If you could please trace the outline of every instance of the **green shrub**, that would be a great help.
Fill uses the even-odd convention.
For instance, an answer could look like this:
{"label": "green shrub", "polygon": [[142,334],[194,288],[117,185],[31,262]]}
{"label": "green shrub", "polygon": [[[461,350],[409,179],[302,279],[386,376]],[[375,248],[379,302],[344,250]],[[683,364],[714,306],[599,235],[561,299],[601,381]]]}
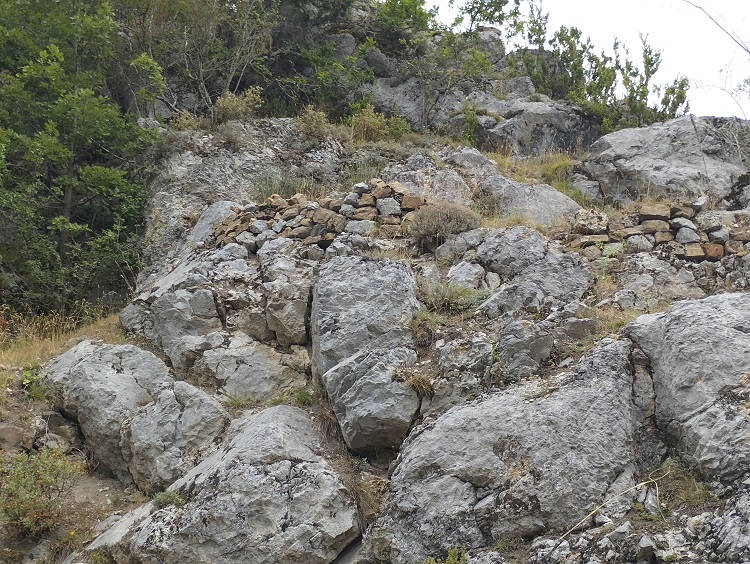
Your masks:
{"label": "green shrub", "polygon": [[383,114],[376,111],[372,105],[368,103],[357,110],[349,119],[352,142],[357,144],[388,139],[399,140],[407,133],[411,131],[409,124],[402,117],[388,117]]}
{"label": "green shrub", "polygon": [[419,299],[426,305],[428,310],[432,312],[454,315],[459,314],[476,307],[486,300],[491,294],[491,292],[482,290],[475,290],[458,286],[446,282],[442,282],[438,284],[427,284],[419,287]]}
{"label": "green shrub", "polygon": [[0,484],[0,519],[12,528],[31,536],[37,536],[54,528],[62,506],[62,497],[72,486],[74,480],[84,474],[84,465],[81,461],[72,460],[57,450],[45,449],[33,456],[23,454],[17,455],[2,472],[2,480]]}
{"label": "green shrub", "polygon": [[459,548],[449,548],[447,558],[445,559],[435,559],[431,557],[424,561],[424,564],[467,564],[469,562],[465,547],[463,547],[459,553]]}
{"label": "green shrub", "polygon": [[295,404],[299,406],[310,406],[313,401],[313,396],[311,392],[306,388],[302,388],[298,390],[295,396]]}
{"label": "green shrub", "polygon": [[408,225],[408,234],[424,249],[431,249],[435,248],[444,242],[448,235],[455,234],[474,229],[481,225],[481,215],[464,206],[445,202],[441,202],[424,206],[417,210]]}
{"label": "green shrub", "polygon": [[330,130],[331,125],[325,112],[316,109],[311,105],[306,105],[295,120],[297,125],[300,130],[311,137],[322,138],[326,137]]}
{"label": "green shrub", "polygon": [[169,490],[165,490],[154,495],[152,502],[157,509],[161,509],[170,506],[180,507],[184,505],[184,501],[177,491]]}
{"label": "green shrub", "polygon": [[225,92],[221,97],[216,100],[214,110],[214,117],[215,123],[225,123],[231,120],[238,120],[245,121],[254,116],[256,111],[262,104],[262,88],[257,87],[250,87],[238,96],[231,92]]}
{"label": "green shrub", "polygon": [[173,128],[183,131],[190,131],[202,129],[207,129],[210,125],[205,118],[198,116],[187,110],[180,110],[171,117],[170,123]]}

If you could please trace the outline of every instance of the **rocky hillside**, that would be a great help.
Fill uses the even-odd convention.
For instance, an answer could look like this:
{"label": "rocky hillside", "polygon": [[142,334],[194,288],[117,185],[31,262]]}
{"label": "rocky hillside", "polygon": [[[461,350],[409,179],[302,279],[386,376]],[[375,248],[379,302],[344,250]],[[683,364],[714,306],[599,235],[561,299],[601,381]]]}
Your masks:
{"label": "rocky hillside", "polygon": [[[750,420],[748,415],[750,326],[750,203],[746,156],[734,142],[749,124],[688,116],[662,124],[612,133],[597,140],[572,173],[573,184],[595,207],[583,207],[548,185],[515,181],[478,150],[437,143],[388,151],[374,146],[350,147],[331,138],[306,138],[291,118],[229,123],[223,134],[185,133],[167,149],[150,195],[148,245],[136,295],[120,316],[122,324],[140,346],[82,341],[45,367],[44,381],[60,414],[79,428],[90,456],[113,476],[149,495],[171,491],[171,503],[149,502],[100,526],[101,535],[65,562],[417,563],[446,558],[453,547],[471,563],[750,562]],[[281,178],[316,177],[303,193],[257,199],[258,192],[281,187]],[[526,102],[517,119],[531,121],[536,102]],[[37,438],[52,443],[47,428]]]}

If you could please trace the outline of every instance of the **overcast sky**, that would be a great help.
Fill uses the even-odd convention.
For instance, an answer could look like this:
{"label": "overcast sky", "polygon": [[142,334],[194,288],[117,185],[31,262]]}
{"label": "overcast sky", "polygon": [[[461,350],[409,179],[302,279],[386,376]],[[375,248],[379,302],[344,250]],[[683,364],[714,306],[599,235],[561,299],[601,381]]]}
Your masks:
{"label": "overcast sky", "polygon": [[[639,33],[647,35],[649,44],[662,52],[662,64],[654,80],[657,84],[669,83],[679,75],[687,76],[691,82],[689,96],[691,112],[698,115],[735,116],[750,119],[750,101],[746,95],[736,100],[725,90],[732,90],[739,82],[750,77],[750,56],[742,50],[700,11],[681,0],[626,0],[617,2],[598,0],[543,0],[543,11],[549,13],[548,32],[549,37],[562,25],[577,27],[590,37],[597,50],[605,49],[610,53],[615,36],[629,47],[631,59],[640,59]],[[695,4],[700,4],[724,26],[750,44],[750,0],[694,0]],[[439,19],[446,23],[452,20],[447,0],[426,0],[426,6],[436,5],[439,10]]]}

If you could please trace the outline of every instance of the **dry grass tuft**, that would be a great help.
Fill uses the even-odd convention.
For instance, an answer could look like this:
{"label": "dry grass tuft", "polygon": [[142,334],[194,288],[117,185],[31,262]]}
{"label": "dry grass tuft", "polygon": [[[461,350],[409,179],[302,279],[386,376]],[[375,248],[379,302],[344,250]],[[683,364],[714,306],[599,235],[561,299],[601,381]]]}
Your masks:
{"label": "dry grass tuft", "polygon": [[16,377],[25,370],[35,369],[64,352],[74,344],[84,339],[94,339],[113,344],[123,344],[129,342],[119,322],[119,314],[106,315],[106,310],[87,304],[82,304],[70,311],[62,311],[46,315],[36,315],[12,311],[6,306],[0,306],[0,421],[4,418],[7,401],[8,389]]}

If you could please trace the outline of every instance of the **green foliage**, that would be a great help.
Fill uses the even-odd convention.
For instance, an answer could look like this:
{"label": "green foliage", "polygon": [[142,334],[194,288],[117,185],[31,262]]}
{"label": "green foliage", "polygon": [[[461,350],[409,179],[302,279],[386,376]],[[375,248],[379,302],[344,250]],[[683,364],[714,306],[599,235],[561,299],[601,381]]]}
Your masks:
{"label": "green foliage", "polygon": [[62,497],[70,488],[74,480],[84,474],[84,466],[82,462],[71,460],[57,450],[45,449],[33,456],[18,454],[2,471],[0,485],[0,518],[12,528],[23,534],[37,536],[55,527],[62,505]]}
{"label": "green foliage", "polygon": [[155,114],[154,105],[158,97],[165,91],[167,86],[161,66],[152,58],[147,53],[143,52],[130,62],[130,67],[133,73],[130,85],[136,100],[138,113],[145,116]]}
{"label": "green foliage", "polygon": [[249,120],[255,113],[262,104],[262,88],[256,86],[248,88],[239,96],[229,91],[225,93],[215,102],[214,119],[216,123],[225,123],[231,120]]}
{"label": "green foliage", "polygon": [[463,111],[464,117],[464,129],[460,138],[461,141],[465,141],[473,146],[477,145],[478,141],[477,136],[480,130],[480,125],[478,116],[475,109],[469,106],[465,106]]}
{"label": "green foliage", "polygon": [[447,93],[454,92],[469,83],[475,84],[489,78],[492,71],[492,64],[487,53],[481,49],[480,38],[474,33],[461,34],[445,31],[435,35],[426,34],[418,41],[413,41],[406,59],[412,73],[419,78],[425,101],[422,118],[422,126],[427,125],[434,110]]}
{"label": "green foliage", "polygon": [[302,388],[296,392],[294,403],[299,406],[310,406],[313,401],[313,396],[311,392],[306,388]]}
{"label": "green foliage", "polygon": [[378,5],[377,16],[378,21],[386,33],[399,36],[409,32],[427,31],[433,24],[437,11],[434,9],[429,10],[425,9],[425,0],[385,0]]}
{"label": "green foliage", "polygon": [[374,73],[372,67],[360,65],[360,60],[375,46],[374,41],[368,37],[354,55],[347,56],[342,60],[336,55],[336,44],[332,42],[327,42],[317,49],[302,49],[302,55],[306,63],[312,70],[312,74],[308,77],[297,76],[293,85],[297,91],[294,96],[298,100],[306,100],[318,107],[327,109],[333,115],[342,114],[344,110],[343,101],[362,98],[364,85],[373,83]]}
{"label": "green foliage", "polygon": [[[33,10],[17,10],[12,0],[0,0],[0,34],[7,50],[0,82],[0,189],[0,299],[17,307],[29,305],[36,310],[52,310],[98,291],[98,287],[122,288],[133,275],[137,265],[136,230],[140,222],[145,193],[134,159],[154,140],[154,135],[141,129],[105,96],[116,27],[107,3],[83,0],[67,3],[38,0]],[[143,57],[136,66],[145,69],[149,65]]]}
{"label": "green foliage", "polygon": [[481,223],[481,216],[472,210],[464,206],[445,202],[438,202],[423,206],[417,210],[408,226],[408,234],[423,248],[435,248],[444,242],[448,235],[459,233],[477,228]]}
{"label": "green foliage", "polygon": [[[553,38],[547,41],[547,16],[536,3],[530,2],[529,18],[521,27],[528,45],[535,47],[523,50],[520,59],[516,61],[528,74],[539,93],[555,98],[564,98],[581,105],[601,121],[603,131],[607,132],[627,127],[635,127],[669,119],[687,111],[687,92],[689,85],[687,78],[679,77],[668,85],[655,85],[652,80],[661,63],[661,53],[655,50],[641,36],[641,51],[640,64],[631,59],[628,52],[615,40],[612,57],[603,52],[597,54],[589,38],[584,39],[580,29],[563,26],[553,34]],[[657,96],[661,102],[654,105],[649,102],[649,95]],[[545,50],[547,44],[551,49]]]}
{"label": "green foliage", "polygon": [[[190,92],[198,97],[195,111],[212,115],[214,101],[229,91],[235,93],[246,86],[248,75],[268,52],[272,42],[272,32],[279,19],[277,0],[236,0],[232,2],[217,0],[115,0],[116,15],[129,33],[119,36],[118,50],[133,59],[142,53],[148,53],[169,78],[168,90],[158,96],[169,104],[180,100],[179,92]],[[121,75],[131,91],[139,90],[139,76],[121,64]]]}
{"label": "green foliage", "polygon": [[388,117],[383,114],[376,111],[370,103],[366,103],[363,107],[357,109],[348,120],[348,124],[351,130],[351,138],[353,143],[357,144],[388,139],[399,140],[407,133],[411,131],[410,127],[404,119],[399,117]]}
{"label": "green foliage", "polygon": [[449,548],[446,559],[436,559],[431,557],[425,560],[423,564],[468,564],[469,561],[465,547],[460,548],[460,552],[458,548]]}
{"label": "green foliage", "polygon": [[510,11],[506,12],[506,10],[509,0],[467,0],[463,4],[459,6],[459,17],[453,25],[459,25],[468,22],[468,31],[473,31],[478,23],[485,23],[491,25],[502,25],[506,20],[518,17],[520,0],[513,0],[513,6]]}
{"label": "green foliage", "polygon": [[153,497],[152,502],[155,508],[160,509],[170,506],[181,507],[184,505],[184,500],[176,490],[166,490],[156,493]]}
{"label": "green foliage", "polygon": [[331,129],[331,125],[325,112],[317,110],[311,105],[306,105],[295,121],[300,130],[304,132],[308,136],[320,138],[325,138]]}

